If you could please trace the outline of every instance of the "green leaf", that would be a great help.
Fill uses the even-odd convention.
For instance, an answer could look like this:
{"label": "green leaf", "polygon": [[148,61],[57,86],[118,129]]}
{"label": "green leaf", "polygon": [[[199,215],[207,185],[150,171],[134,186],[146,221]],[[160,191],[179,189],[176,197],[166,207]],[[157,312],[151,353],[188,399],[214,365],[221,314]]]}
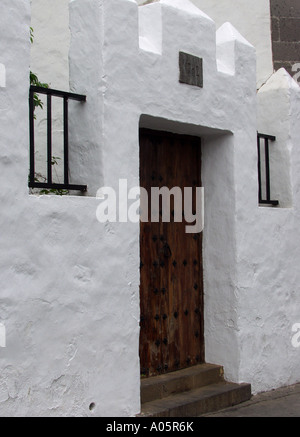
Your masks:
{"label": "green leaf", "polygon": [[30,27],[30,41],[32,45],[34,41],[34,31],[32,27]]}
{"label": "green leaf", "polygon": [[58,160],[62,160],[60,159],[62,158],[58,157],[53,156],[52,158],[51,165],[58,165],[58,163],[59,165]]}

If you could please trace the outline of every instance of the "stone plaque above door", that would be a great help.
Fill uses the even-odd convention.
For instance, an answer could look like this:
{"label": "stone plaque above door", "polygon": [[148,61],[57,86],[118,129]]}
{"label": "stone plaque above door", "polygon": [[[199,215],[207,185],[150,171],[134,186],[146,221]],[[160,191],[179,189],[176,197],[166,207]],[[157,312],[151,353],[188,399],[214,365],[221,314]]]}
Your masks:
{"label": "stone plaque above door", "polygon": [[189,54],[184,52],[179,52],[179,59],[180,77],[179,81],[182,83],[203,88],[203,59]]}

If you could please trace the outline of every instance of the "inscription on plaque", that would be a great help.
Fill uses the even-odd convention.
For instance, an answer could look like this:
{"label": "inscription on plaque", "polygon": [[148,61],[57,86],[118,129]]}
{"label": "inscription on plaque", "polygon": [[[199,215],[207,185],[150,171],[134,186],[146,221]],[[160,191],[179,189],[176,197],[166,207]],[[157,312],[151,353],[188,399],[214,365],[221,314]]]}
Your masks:
{"label": "inscription on plaque", "polygon": [[180,77],[179,82],[186,84],[203,88],[203,59],[180,51],[179,56]]}

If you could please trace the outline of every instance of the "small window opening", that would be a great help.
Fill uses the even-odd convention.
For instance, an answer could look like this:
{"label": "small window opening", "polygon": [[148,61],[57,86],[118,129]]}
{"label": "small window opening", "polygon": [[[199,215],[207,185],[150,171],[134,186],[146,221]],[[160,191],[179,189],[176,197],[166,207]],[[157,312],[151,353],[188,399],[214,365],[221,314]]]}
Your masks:
{"label": "small window opening", "polygon": [[[67,191],[87,191],[87,185],[75,185],[69,183],[69,123],[68,112],[69,100],[82,102],[86,102],[86,96],[77,94],[60,91],[54,89],[31,86],[30,91],[29,103],[30,111],[30,162],[29,187],[34,188],[51,191],[56,190],[60,192]],[[45,160],[46,166],[46,173],[43,181],[37,178],[35,157],[36,150],[35,145],[35,108],[34,99],[37,94],[46,95],[47,111],[46,131],[47,133],[47,151]],[[62,177],[63,181],[58,183],[53,179],[53,168],[59,158],[53,156],[52,108],[52,103],[53,97],[59,98],[63,99],[63,159],[62,157],[63,166],[62,171],[63,175]]]}
{"label": "small window opening", "polygon": [[262,205],[279,206],[279,201],[271,199],[271,188],[270,165],[270,142],[276,142],[276,137],[274,136],[258,133],[257,137],[258,157],[258,167],[259,189],[259,204]]}

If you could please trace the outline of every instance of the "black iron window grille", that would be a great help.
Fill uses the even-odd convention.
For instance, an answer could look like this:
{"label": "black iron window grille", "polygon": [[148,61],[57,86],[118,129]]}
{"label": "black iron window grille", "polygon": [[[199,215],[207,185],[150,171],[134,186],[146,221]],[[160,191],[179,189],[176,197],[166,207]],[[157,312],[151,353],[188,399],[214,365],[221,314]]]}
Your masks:
{"label": "black iron window grille", "polygon": [[[31,188],[37,188],[51,190],[64,190],[87,191],[87,185],[73,185],[69,183],[69,129],[68,108],[69,100],[73,100],[81,102],[86,102],[86,96],[52,89],[32,86],[30,88],[29,104],[30,114],[30,163],[29,186]],[[34,101],[34,96],[37,94],[43,94],[47,96],[47,177],[45,182],[37,181],[35,170],[35,116],[34,112],[35,108]],[[63,99],[63,161],[64,165],[63,172],[64,174],[63,179],[64,179],[63,183],[54,183],[53,180],[52,169],[53,165],[52,138],[52,97],[58,97]]]}
{"label": "black iron window grille", "polygon": [[271,199],[271,189],[270,166],[270,142],[275,142],[277,137],[258,133],[257,137],[258,157],[258,167],[259,189],[259,204],[263,205],[267,205],[278,206],[280,201]]}

